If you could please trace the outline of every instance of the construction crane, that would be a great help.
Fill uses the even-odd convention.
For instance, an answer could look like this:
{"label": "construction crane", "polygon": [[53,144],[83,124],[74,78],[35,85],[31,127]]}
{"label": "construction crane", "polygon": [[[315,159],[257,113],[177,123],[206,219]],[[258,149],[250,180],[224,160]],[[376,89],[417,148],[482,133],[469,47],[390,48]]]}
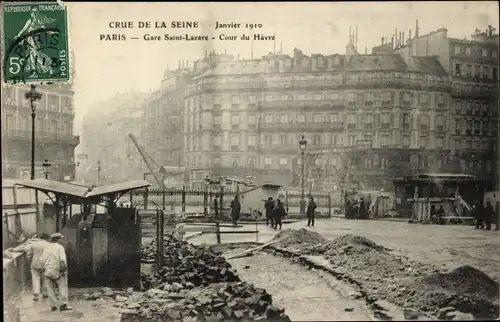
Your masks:
{"label": "construction crane", "polygon": [[160,167],[155,161],[142,147],[138,142],[135,136],[131,133],[127,134],[137,149],[142,158],[151,174],[161,189],[165,189],[165,182],[166,172],[164,166]]}

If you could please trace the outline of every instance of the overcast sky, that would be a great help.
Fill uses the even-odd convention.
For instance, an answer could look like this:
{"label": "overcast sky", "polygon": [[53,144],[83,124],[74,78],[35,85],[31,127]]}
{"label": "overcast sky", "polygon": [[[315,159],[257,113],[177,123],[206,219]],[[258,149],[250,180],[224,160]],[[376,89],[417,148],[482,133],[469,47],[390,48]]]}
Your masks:
{"label": "overcast sky", "polygon": [[[163,41],[159,42],[129,39],[123,42],[106,42],[98,40],[101,34],[122,33],[130,37],[142,37],[146,33],[157,35],[190,33],[194,35],[210,35],[198,29],[185,29],[176,31],[172,29],[109,29],[110,21],[179,21],[203,21],[211,15],[221,23],[237,22],[263,24],[259,32],[266,35],[276,35],[276,51],[283,42],[283,53],[291,55],[294,46],[306,54],[317,53],[326,54],[343,53],[348,42],[349,28],[357,25],[359,36],[358,51],[363,54],[367,46],[369,54],[373,46],[379,45],[382,37],[391,37],[396,28],[408,37],[408,31],[415,32],[415,19],[419,20],[420,35],[443,27],[447,28],[449,36],[459,38],[470,37],[475,28],[486,29],[488,25],[499,26],[498,2],[494,1],[446,2],[328,3],[324,2],[260,3],[127,3],[68,2],[71,36],[71,47],[76,56],[76,73],[74,80],[76,119],[75,131],[79,134],[83,117],[90,108],[118,93],[130,91],[148,92],[159,87],[165,69],[177,67],[179,59],[188,60],[191,67],[193,61],[203,56],[207,44],[203,42]],[[251,59],[251,41],[222,41],[216,40],[208,45],[220,53],[226,52],[240,58]],[[254,59],[273,51],[273,41],[255,41],[254,46]],[[223,34],[240,36],[251,31],[241,28],[222,30]],[[214,36],[218,37],[218,31],[214,31]]]}

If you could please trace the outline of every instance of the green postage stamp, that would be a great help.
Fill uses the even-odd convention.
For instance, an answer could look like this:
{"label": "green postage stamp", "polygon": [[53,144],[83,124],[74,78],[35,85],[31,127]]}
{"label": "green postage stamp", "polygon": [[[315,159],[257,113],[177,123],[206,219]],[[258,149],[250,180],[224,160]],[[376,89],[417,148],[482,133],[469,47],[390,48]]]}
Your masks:
{"label": "green postage stamp", "polygon": [[4,58],[4,78],[7,83],[69,81],[71,69],[69,63],[67,15],[66,7],[56,3],[39,3],[35,4],[21,3],[3,3]]}

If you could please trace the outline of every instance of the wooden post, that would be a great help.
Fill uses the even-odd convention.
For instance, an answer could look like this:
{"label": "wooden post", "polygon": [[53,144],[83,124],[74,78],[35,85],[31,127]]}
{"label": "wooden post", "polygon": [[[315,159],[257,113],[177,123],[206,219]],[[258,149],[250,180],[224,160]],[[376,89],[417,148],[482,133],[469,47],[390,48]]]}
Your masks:
{"label": "wooden post", "polygon": [[217,243],[220,244],[221,242],[220,232],[219,213],[219,208],[217,204],[217,198],[214,198],[214,203],[215,219],[216,233]]}
{"label": "wooden post", "polygon": [[60,196],[58,195],[56,195],[55,202],[55,212],[56,220],[55,231],[58,232],[59,232],[60,228],[60,206],[59,204],[60,200]]}
{"label": "wooden post", "polygon": [[164,242],[163,238],[164,230],[164,214],[162,210],[158,209],[157,208],[156,214],[157,213],[156,219],[157,251],[157,263],[160,267],[162,266],[164,261],[163,259],[164,255],[163,251],[164,247],[163,242]]}
{"label": "wooden post", "polygon": [[329,193],[328,198],[328,217],[331,218],[331,196]]}
{"label": "wooden post", "polygon": [[63,215],[62,226],[61,228],[65,227],[67,223],[67,206],[68,204],[66,200],[64,198],[63,207]]}
{"label": "wooden post", "polygon": [[208,188],[207,188],[203,190],[203,195],[204,211],[204,216],[207,217],[208,217]]}
{"label": "wooden post", "polygon": [[181,197],[181,202],[182,212],[185,213],[186,211],[186,187],[187,186],[183,185]]}
{"label": "wooden post", "polygon": [[166,208],[166,190],[164,187],[162,190],[162,209],[165,210]]}
{"label": "wooden post", "polygon": [[148,194],[149,190],[148,187],[145,187],[144,194],[144,209],[147,210],[148,208]]}

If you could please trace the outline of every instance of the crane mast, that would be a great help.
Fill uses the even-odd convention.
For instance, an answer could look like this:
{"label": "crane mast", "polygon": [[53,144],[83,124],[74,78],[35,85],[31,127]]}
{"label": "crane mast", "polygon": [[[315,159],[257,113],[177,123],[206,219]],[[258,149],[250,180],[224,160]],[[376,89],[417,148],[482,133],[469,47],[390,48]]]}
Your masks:
{"label": "crane mast", "polygon": [[[127,134],[131,140],[141,156],[151,174],[159,186],[161,188],[165,188],[164,179],[164,177],[159,175],[159,172],[163,172],[161,170],[156,163],[147,153],[141,146],[138,142],[135,136],[131,133]],[[155,166],[157,167],[152,167]]]}

